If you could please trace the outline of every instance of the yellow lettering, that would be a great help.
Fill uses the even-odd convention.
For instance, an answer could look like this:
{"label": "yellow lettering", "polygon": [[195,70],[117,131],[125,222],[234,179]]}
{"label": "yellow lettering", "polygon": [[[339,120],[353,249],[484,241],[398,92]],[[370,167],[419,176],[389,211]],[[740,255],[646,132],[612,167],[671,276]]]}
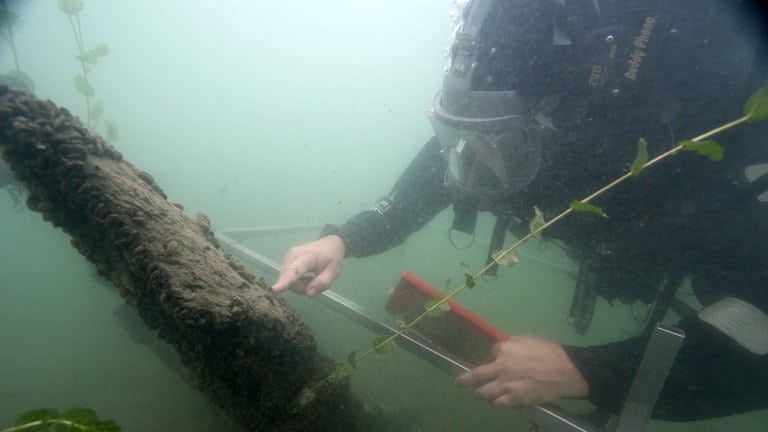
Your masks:
{"label": "yellow lettering", "polygon": [[592,67],[590,76],[589,81],[589,85],[592,87],[597,87],[603,83],[607,77],[607,70],[602,67],[602,66],[597,64],[593,64]]}
{"label": "yellow lettering", "polygon": [[640,69],[644,58],[648,55],[645,50],[648,46],[648,42],[650,41],[656,21],[654,17],[646,17],[638,35],[634,38],[633,43],[636,49],[629,57],[627,61],[627,69],[624,74],[624,77],[635,80]]}

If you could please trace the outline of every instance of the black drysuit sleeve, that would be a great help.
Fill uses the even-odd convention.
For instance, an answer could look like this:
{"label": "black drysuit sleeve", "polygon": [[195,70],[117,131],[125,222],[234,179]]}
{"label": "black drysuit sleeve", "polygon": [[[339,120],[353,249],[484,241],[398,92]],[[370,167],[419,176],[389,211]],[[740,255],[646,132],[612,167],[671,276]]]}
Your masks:
{"label": "black drysuit sleeve", "polygon": [[[651,417],[671,421],[687,421],[724,416],[762,409],[768,406],[768,356],[751,352],[710,324],[694,316],[679,320],[677,326],[685,332],[685,337]],[[720,221],[720,229],[710,225],[711,231],[701,230],[697,236],[701,239],[690,274],[694,291],[704,307],[727,297],[735,297],[754,306],[768,314],[768,231],[764,217],[750,224],[744,221],[725,226],[725,222]],[[628,392],[648,341],[643,336],[598,346],[585,347],[565,346],[566,352],[590,385],[588,398],[595,405],[616,413],[620,410]],[[765,332],[765,328],[751,328],[750,331]],[[740,236],[732,231],[743,230]],[[753,229],[745,230],[750,225]]]}
{"label": "black drysuit sleeve", "polygon": [[412,233],[421,228],[451,203],[451,197],[444,184],[446,162],[440,153],[440,147],[437,138],[432,138],[422,149],[398,179],[390,195],[379,199],[374,206],[352,217],[343,225],[326,230],[340,235],[344,239],[347,257],[364,257],[383,252],[402,243]]}
{"label": "black drysuit sleeve", "polygon": [[[677,326],[685,331],[686,337],[671,370],[652,414],[653,418],[671,421],[688,421],[719,417],[761,409],[768,405],[766,390],[768,386],[768,360],[765,355],[758,355],[748,351],[710,325],[694,317],[682,320]],[[590,387],[588,398],[594,405],[615,413],[619,412],[627,395],[647,342],[644,338],[637,337],[623,341],[589,347],[564,346],[566,352],[587,381]]]}

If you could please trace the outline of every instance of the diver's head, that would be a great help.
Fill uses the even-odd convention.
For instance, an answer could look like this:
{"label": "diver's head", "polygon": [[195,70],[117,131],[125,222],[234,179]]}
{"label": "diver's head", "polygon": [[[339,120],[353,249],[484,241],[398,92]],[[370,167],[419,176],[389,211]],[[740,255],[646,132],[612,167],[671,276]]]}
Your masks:
{"label": "diver's head", "polygon": [[552,0],[473,0],[466,7],[452,47],[450,67],[444,78],[442,89],[435,98],[430,118],[448,163],[447,183],[475,196],[507,196],[523,190],[536,176],[540,168],[546,131],[555,129],[548,114],[566,92],[570,92],[573,80],[573,48],[569,38],[558,22],[568,19],[564,1]]}

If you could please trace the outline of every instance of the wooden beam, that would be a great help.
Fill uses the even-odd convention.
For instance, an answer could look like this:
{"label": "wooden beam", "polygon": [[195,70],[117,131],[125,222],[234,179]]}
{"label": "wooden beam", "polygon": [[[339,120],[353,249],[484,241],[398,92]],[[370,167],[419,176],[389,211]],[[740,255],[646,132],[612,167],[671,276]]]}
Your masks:
{"label": "wooden beam", "polygon": [[49,101],[41,101],[29,93],[0,86],[0,156],[28,192],[27,206],[70,235],[72,245],[98,268],[98,273],[115,285],[128,303],[136,307],[143,321],[173,346],[198,383],[198,387],[246,429],[276,431],[365,430],[368,421],[359,402],[351,396],[348,381],[322,387],[315,400],[298,415],[290,408],[302,390],[325,377],[334,364],[318,354],[311,332],[296,313],[236,259],[221,250],[213,236],[207,216],[185,214],[180,205],[171,203],[151,175],[125,160],[119,152],[81,124],[76,117]]}

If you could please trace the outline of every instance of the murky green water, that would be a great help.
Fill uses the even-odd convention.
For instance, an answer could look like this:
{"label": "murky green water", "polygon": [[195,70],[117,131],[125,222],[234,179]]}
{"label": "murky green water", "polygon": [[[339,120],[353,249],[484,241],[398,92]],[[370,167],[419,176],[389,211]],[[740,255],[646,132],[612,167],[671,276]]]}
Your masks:
{"label": "murky green water", "polygon": [[[153,175],[172,200],[183,203],[189,212],[206,212],[215,228],[309,225],[343,221],[387,192],[397,175],[432,134],[424,115],[440,83],[454,4],[443,0],[371,2],[351,1],[133,1],[87,0],[80,17],[86,46],[107,43],[111,52],[94,66],[90,77],[108,117],[117,123],[121,136],[115,144],[127,159]],[[14,212],[6,190],[0,191],[0,429],[29,408],[87,406],[116,421],[127,431],[225,431],[231,428],[219,410],[191,386],[173,351],[148,331],[112,288],[98,279],[87,262],[69,244],[69,239],[29,210]],[[574,267],[556,247],[531,243],[522,252],[527,265],[501,271],[498,280],[461,295],[458,301],[510,334],[534,333],[563,342],[588,344],[635,335],[640,328],[627,309],[600,303],[592,334],[579,338],[565,322],[572,291]],[[399,350],[363,363],[352,377],[357,392],[374,408],[398,413],[415,431],[525,431],[530,426],[512,411],[493,410],[453,384],[452,378],[409,354]],[[461,276],[460,261],[480,269],[488,247],[482,242],[462,252],[451,248],[445,234],[449,220],[443,215],[403,247],[374,258],[348,261],[336,289],[375,314],[386,316],[383,305],[401,273],[407,269],[440,289],[455,287]],[[84,116],[84,101],[71,82],[78,69],[71,27],[53,1],[10,2],[20,15],[14,33],[22,69],[35,80],[37,94]],[[309,322],[323,352],[344,361],[349,352],[368,348],[373,335],[317,303],[288,294],[287,299]],[[680,425],[653,422],[646,431],[764,430],[768,415],[764,412],[721,420]],[[316,237],[317,228],[253,238],[247,245],[278,261],[290,245]],[[0,45],[0,72],[12,68],[8,46]],[[489,238],[491,224],[483,219],[478,239]]]}

